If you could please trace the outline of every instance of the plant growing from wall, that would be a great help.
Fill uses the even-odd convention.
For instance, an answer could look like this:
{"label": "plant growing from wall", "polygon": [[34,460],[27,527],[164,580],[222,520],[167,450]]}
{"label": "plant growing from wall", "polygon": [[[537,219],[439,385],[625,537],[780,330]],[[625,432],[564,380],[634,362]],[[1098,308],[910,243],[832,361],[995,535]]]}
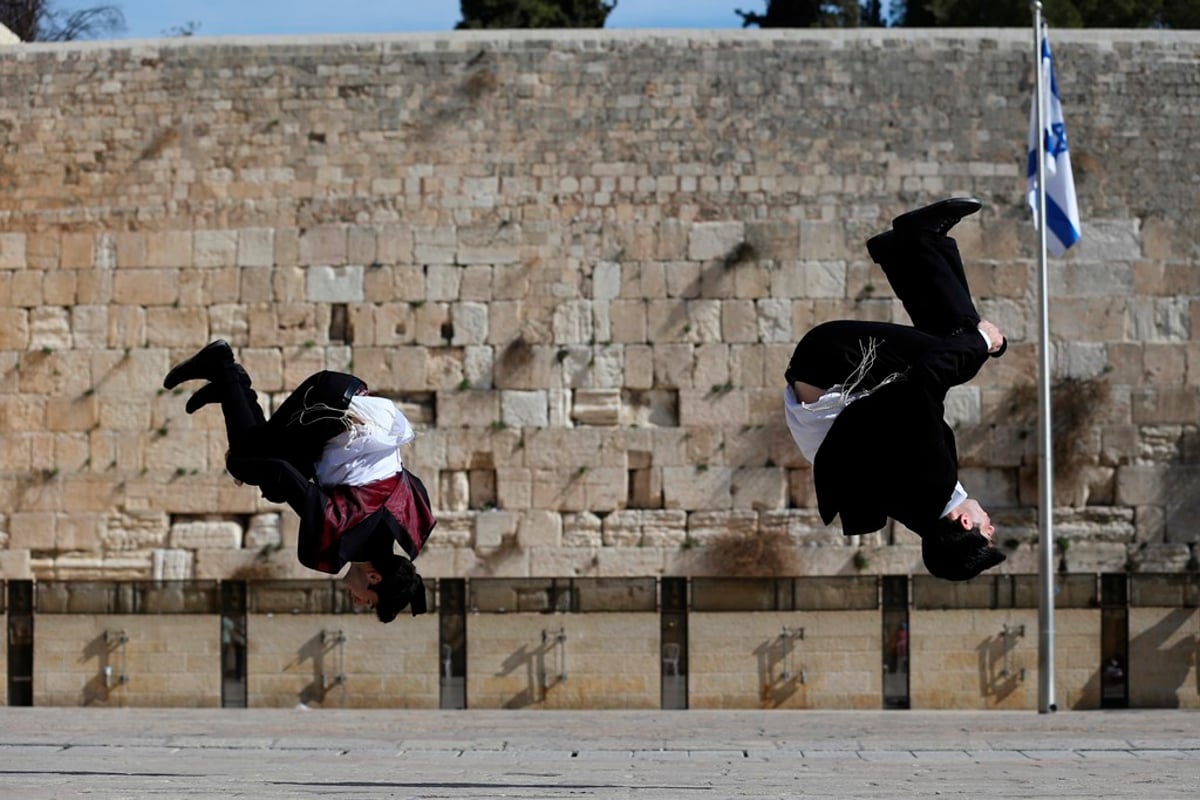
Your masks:
{"label": "plant growing from wall", "polygon": [[1055,539],[1055,548],[1059,555],[1058,571],[1064,573],[1069,572],[1066,557],[1067,553],[1070,547],[1070,540],[1064,536],[1060,536]]}
{"label": "plant growing from wall", "polygon": [[[1069,377],[1058,380],[1051,388],[1052,428],[1051,433],[1054,476],[1057,480],[1068,480],[1076,477],[1080,469],[1087,464],[1089,458],[1075,450],[1074,444],[1084,436],[1109,398],[1110,388],[1107,382],[1099,378],[1079,378]],[[1038,390],[1035,384],[1020,384],[1009,392],[1007,405],[1009,421],[1025,428],[1023,439],[1027,438],[1038,426]]]}
{"label": "plant growing from wall", "polygon": [[794,575],[798,569],[794,543],[785,530],[745,532],[727,530],[713,538],[705,549],[704,557],[711,574],[733,577],[772,577]]}

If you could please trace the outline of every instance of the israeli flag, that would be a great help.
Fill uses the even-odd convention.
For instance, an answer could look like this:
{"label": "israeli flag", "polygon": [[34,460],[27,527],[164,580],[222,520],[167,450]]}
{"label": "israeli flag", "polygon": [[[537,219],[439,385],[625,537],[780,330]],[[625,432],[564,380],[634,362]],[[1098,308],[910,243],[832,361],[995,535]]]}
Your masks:
{"label": "israeli flag", "polygon": [[[1048,37],[1043,29],[1039,67],[1042,71],[1042,87],[1050,87],[1043,99],[1043,143],[1045,154],[1047,237],[1047,247],[1055,257],[1059,257],[1080,238],[1080,224],[1074,183],[1062,110],[1055,78]],[[1027,173],[1028,201],[1033,211],[1035,227],[1038,223],[1037,174],[1037,121],[1036,106],[1038,99],[1036,92],[1031,107],[1027,149],[1028,155]]]}

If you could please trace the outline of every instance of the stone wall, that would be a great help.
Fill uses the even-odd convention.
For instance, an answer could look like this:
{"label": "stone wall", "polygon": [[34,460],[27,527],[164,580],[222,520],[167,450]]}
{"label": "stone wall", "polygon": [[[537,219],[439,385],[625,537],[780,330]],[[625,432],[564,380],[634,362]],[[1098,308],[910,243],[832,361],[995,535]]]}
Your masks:
{"label": "stone wall", "polygon": [[[352,370],[403,407],[420,431],[405,462],[428,483],[442,523],[421,560],[429,576],[699,574],[723,571],[704,556],[713,536],[781,533],[799,547],[801,573],[908,572],[920,565],[914,536],[897,528],[849,541],[815,519],[810,477],[781,420],[782,372],[795,341],[812,324],[837,317],[906,320],[862,244],[897,212],[949,194],[976,194],[987,207],[956,230],[981,311],[1009,333],[1010,353],[949,398],[968,489],[994,509],[1013,572],[1035,570],[1036,437],[1027,393],[1036,373],[1035,243],[1024,202],[1024,148],[1032,73],[1027,30],[790,32],[546,32],[13,46],[0,51],[0,572],[11,578],[304,576],[293,557],[295,518],[223,475],[224,431],[216,409],[184,414],[185,393],[160,391],[166,369],[213,337],[229,339],[269,406],[314,369]],[[1085,227],[1083,242],[1051,271],[1052,329],[1057,375],[1104,388],[1060,435],[1068,462],[1057,487],[1070,568],[1179,570],[1195,563],[1200,290],[1194,193],[1197,32],[1056,31],[1054,46]]]}
{"label": "stone wall", "polygon": [[882,691],[882,641],[880,619],[878,611],[810,612],[797,611],[766,613],[693,613],[689,618],[689,708],[728,708],[859,709],[880,707]]}
{"label": "stone wall", "polygon": [[[1037,609],[985,610],[916,611],[911,618],[911,707],[930,709],[965,708],[1017,710],[1038,708],[1038,618]],[[1060,709],[1092,709],[1100,707],[1100,611],[1072,608],[1055,611],[1055,693]],[[1006,625],[1012,635],[1003,635]]]}
{"label": "stone wall", "polygon": [[649,613],[597,613],[576,615],[519,613],[498,615],[472,615],[467,618],[468,661],[466,671],[466,698],[470,708],[517,709],[595,708],[600,709],[660,708],[659,614]]}
{"label": "stone wall", "polygon": [[401,617],[402,631],[387,630],[383,636],[375,616],[250,614],[247,620],[247,705],[251,707],[294,707],[298,704],[326,708],[348,707],[437,708],[438,702],[437,617],[432,615],[415,619]]}
{"label": "stone wall", "polygon": [[1200,708],[1200,608],[1166,608],[1131,609],[1129,620],[1130,652],[1130,674],[1146,675],[1148,682],[1130,683],[1130,707]]}
{"label": "stone wall", "polygon": [[220,619],[210,615],[79,615],[56,614],[37,617],[34,653],[35,674],[33,704],[38,706],[161,707],[211,707],[220,706]]}

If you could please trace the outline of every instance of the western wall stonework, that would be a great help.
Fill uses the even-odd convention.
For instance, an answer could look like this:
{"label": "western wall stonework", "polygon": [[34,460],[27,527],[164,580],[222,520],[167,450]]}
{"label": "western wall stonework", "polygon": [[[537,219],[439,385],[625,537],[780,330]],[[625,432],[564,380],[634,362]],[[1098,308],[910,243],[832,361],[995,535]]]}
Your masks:
{"label": "western wall stonework", "polygon": [[[167,368],[216,336],[229,339],[269,404],[315,369],[352,370],[403,407],[420,431],[405,463],[428,483],[441,523],[419,561],[428,576],[710,575],[734,569],[713,556],[714,542],[740,536],[796,574],[919,572],[917,537],[899,528],[849,540],[817,518],[809,473],[781,420],[782,373],[796,339],[815,322],[844,317],[908,321],[862,244],[900,211],[950,194],[978,195],[986,207],[955,229],[981,311],[1007,331],[1011,349],[948,399],[968,490],[993,509],[1009,572],[1036,572],[1037,253],[1024,195],[1025,140],[1032,85],[1032,35],[1028,30],[498,32],[300,39],[202,39],[0,47],[0,576],[11,578],[144,578],[313,577],[294,561],[295,515],[224,475],[225,430],[216,407],[185,415],[186,391],[160,390]],[[1200,213],[1200,32],[1054,30],[1053,43],[1083,218],[1083,241],[1048,276],[1058,399],[1057,556],[1074,571],[1195,570],[1200,516]]]}

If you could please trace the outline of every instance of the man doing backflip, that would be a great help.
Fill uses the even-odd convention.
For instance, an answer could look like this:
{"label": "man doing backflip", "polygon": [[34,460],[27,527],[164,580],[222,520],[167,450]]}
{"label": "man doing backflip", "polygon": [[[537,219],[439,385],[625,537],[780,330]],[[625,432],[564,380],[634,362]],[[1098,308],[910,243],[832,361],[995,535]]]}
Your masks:
{"label": "man doing backflip", "polygon": [[[372,606],[381,622],[389,622],[407,605],[414,615],[426,612],[425,588],[412,563],[436,524],[423,483],[402,465],[399,448],[415,436],[408,421],[389,399],[367,395],[366,383],[351,374],[323,371],[308,377],[267,420],[260,408],[250,378],[225,341],[218,339],[170,370],[163,383],[168,390],[187,380],[208,380],[186,403],[189,414],[214,401],[222,406],[229,445],[225,467],[236,480],[258,487],[268,500],[288,503],[300,517],[297,559],[308,568],[334,575],[350,564],[343,581],[358,606]],[[394,552],[398,543],[408,559]]]}
{"label": "man doing backflip", "polygon": [[846,536],[881,530],[890,516],[921,536],[923,561],[931,574],[949,580],[966,580],[1006,559],[993,545],[994,528],[988,515],[960,484],[954,435],[944,420],[944,400],[949,388],[973,379],[988,357],[1000,357],[1008,345],[997,325],[981,319],[972,302],[957,244],[945,234],[963,217],[980,210],[979,200],[955,197],[902,215],[893,220],[893,228],[868,240],[868,253],[880,266],[913,322],[912,326],[881,322],[833,321],[813,327],[797,345],[786,372],[785,415],[795,441],[812,466],[819,511],[826,525],[839,515]]}

